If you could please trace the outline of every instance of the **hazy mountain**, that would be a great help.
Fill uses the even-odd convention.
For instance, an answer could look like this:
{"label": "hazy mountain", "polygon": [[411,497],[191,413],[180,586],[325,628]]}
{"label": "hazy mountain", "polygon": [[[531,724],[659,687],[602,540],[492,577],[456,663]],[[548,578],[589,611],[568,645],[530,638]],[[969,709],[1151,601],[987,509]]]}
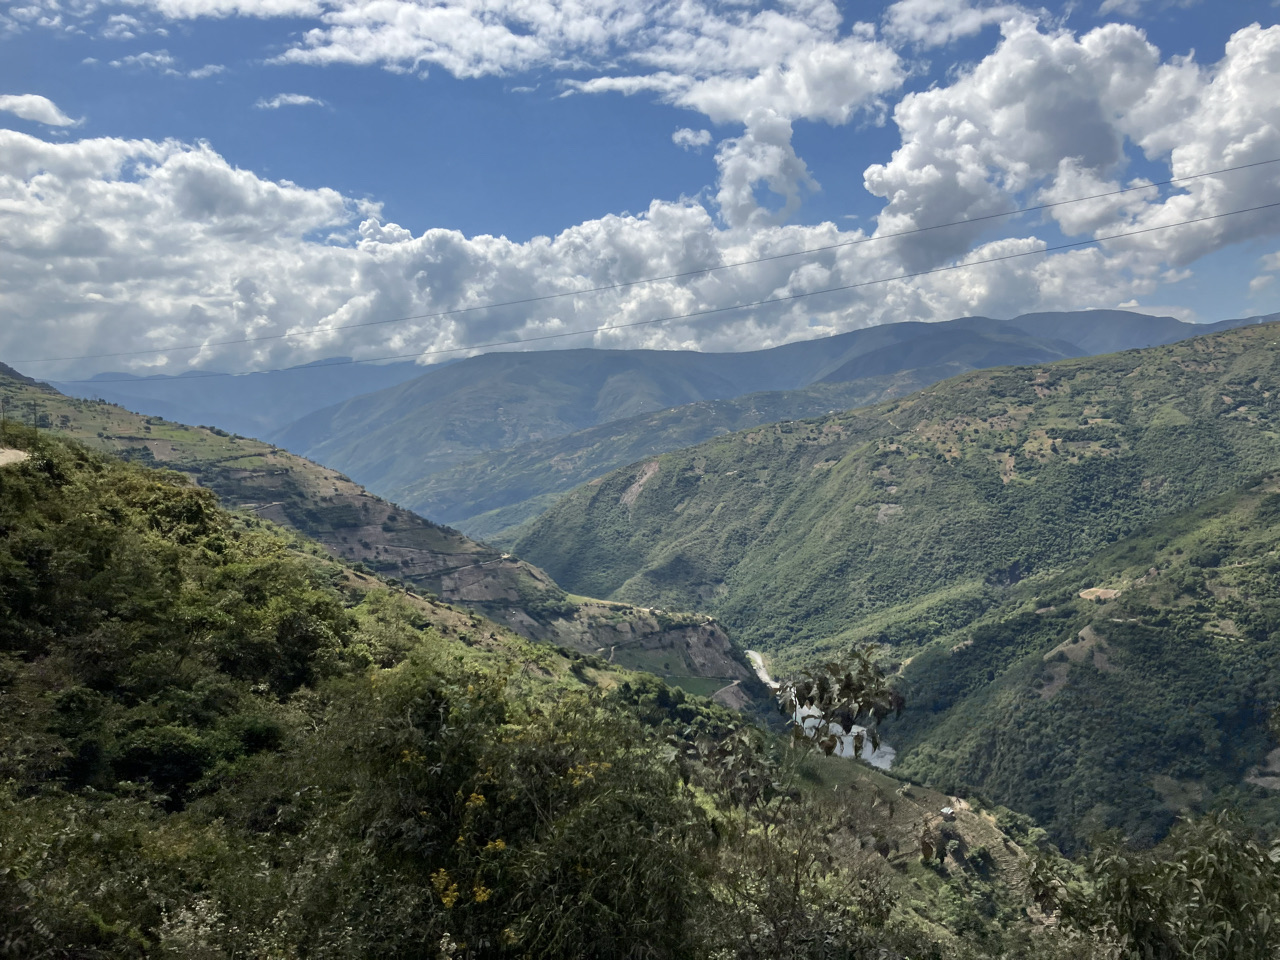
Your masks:
{"label": "hazy mountain", "polygon": [[1168,317],[1151,316],[1120,310],[1094,310],[1078,312],[1054,312],[1026,314],[1009,321],[1011,325],[1033,336],[1056,336],[1070,341],[1086,355],[1101,354],[1172,343],[1190,336],[1201,335],[1275,319],[1275,315],[1226,320],[1208,324],[1191,324]]}
{"label": "hazy mountain", "polygon": [[[1012,324],[986,318],[966,318],[938,324],[904,323],[873,327],[819,340],[792,343],[767,350],[722,354],[685,351],[577,350],[487,354],[422,374],[417,379],[313,413],[270,437],[282,445],[343,470],[380,493],[400,497],[411,484],[487,452],[555,438],[601,424],[685,404],[894,374],[905,370],[951,363],[950,372],[1015,363],[1042,362],[1086,353],[1063,336],[1070,321],[1044,325],[1044,333],[1030,334]],[[1169,321],[1188,333],[1196,327]],[[1149,318],[1134,315],[1135,323],[1145,326]]]}
{"label": "hazy mountain", "polygon": [[1005,323],[974,318],[937,324],[901,324],[767,351],[794,382],[802,370],[818,382],[795,391],[753,394],[737,399],[699,402],[611,422],[566,435],[487,452],[448,468],[384,490],[385,495],[478,538],[504,542],[518,526],[550,506],[556,494],[626,463],[762,423],[811,417],[899,396],[971,369],[1052,359],[1056,349],[1060,356],[1076,356],[1169,342],[1250,320],[1195,327],[1170,318],[1151,317],[1120,311],[1096,311],[1080,313],[1033,314]]}
{"label": "hazy mountain", "polygon": [[[372,365],[334,358],[287,369],[240,375],[198,370],[178,376],[143,376],[110,371],[83,382],[53,382],[65,395],[104,399],[133,410],[179,422],[210,425],[239,434],[274,440],[345,470],[385,494],[399,496],[403,487],[480,453],[562,435],[597,424],[686,403],[888,374],[947,362],[958,370],[1043,360],[1056,351],[1064,357],[1171,341],[1200,329],[1178,321],[1117,311],[1032,315],[1004,323],[976,317],[939,324],[904,323],[870,328],[835,337],[738,354],[610,350],[607,364],[584,362],[583,356],[603,351],[552,351],[530,354],[495,354],[463,361],[466,375],[445,373],[457,360],[424,367],[409,362]],[[345,409],[347,401],[422,378],[419,388]],[[446,427],[421,429],[414,421],[439,419]],[[440,390],[457,394],[450,402]]]}
{"label": "hazy mountain", "polygon": [[228,431],[254,437],[264,437],[312,411],[361,394],[372,392],[420,375],[424,368],[411,362],[380,364],[352,364],[348,358],[334,358],[306,365],[257,373],[230,375],[214,371],[195,371],[177,376],[140,376],[117,372],[102,373],[87,381],[52,383],[63,393],[76,397],[107,400],[131,410],[177,422],[215,426]]}

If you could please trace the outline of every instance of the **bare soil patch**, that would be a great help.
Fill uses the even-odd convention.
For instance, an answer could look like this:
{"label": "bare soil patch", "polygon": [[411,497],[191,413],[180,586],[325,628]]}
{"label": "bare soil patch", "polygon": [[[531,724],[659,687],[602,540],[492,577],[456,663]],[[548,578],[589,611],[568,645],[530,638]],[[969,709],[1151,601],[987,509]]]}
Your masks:
{"label": "bare soil patch", "polygon": [[620,504],[628,506],[633,505],[646,484],[659,470],[659,461],[654,460],[645,464],[637,478],[620,497]]}
{"label": "bare soil patch", "polygon": [[1079,597],[1088,600],[1109,600],[1114,599],[1120,595],[1121,591],[1117,589],[1107,589],[1094,587],[1084,590],[1079,593]]}
{"label": "bare soil patch", "polygon": [[1095,631],[1092,626],[1086,626],[1075,639],[1062,643],[1044,655],[1046,661],[1051,660],[1057,653],[1063,653],[1071,663],[1083,663],[1090,654],[1094,667],[1104,672],[1109,672],[1115,669],[1110,663],[1107,654],[1107,645],[1105,639]]}
{"label": "bare soil patch", "polygon": [[1280,790],[1280,749],[1275,749],[1268,754],[1263,765],[1251,769],[1245,777],[1246,782],[1271,790]]}
{"label": "bare soil patch", "polygon": [[0,466],[4,466],[18,463],[28,459],[29,455],[27,452],[15,449],[0,447]]}

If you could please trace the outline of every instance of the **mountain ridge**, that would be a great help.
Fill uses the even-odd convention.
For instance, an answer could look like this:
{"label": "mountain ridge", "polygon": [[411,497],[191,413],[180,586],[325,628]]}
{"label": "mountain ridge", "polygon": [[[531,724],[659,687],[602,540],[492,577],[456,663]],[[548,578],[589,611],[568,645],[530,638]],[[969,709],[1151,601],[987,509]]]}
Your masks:
{"label": "mountain ridge", "polygon": [[[553,442],[567,434],[685,404],[731,399],[755,392],[790,390],[919,370],[918,386],[928,371],[953,375],[964,370],[1085,355],[1095,345],[1143,346],[1180,339],[1210,329],[1253,322],[1252,317],[1204,327],[1168,318],[1118,311],[1086,311],[1077,313],[1035,314],[1006,321],[977,316],[935,323],[913,321],[869,327],[826,338],[737,353],[592,349],[488,354],[463,360],[445,370],[430,370],[413,380],[312,413],[271,436],[278,443],[340,468],[379,493],[430,510],[430,500],[418,498],[431,477],[494,452],[536,442]],[[1077,329],[1089,348],[1071,342],[1068,328]],[[466,495],[469,477],[455,491]],[[449,516],[450,522],[466,522],[468,516]],[[553,491],[538,489],[534,498]]]}
{"label": "mountain ridge", "polygon": [[[1198,489],[1225,491],[1242,471],[1265,468],[1280,446],[1269,427],[1274,395],[1230,378],[1280,380],[1270,328],[1247,327],[1168,346],[1036,367],[970,373],[902,399],[815,420],[768,425],[713,440],[613,472],[567,495],[537,520],[516,546],[571,587],[604,596],[678,605],[677,599],[726,615],[748,645],[769,644],[761,626],[769,617],[741,591],[768,583],[762,551],[788,553],[807,543],[830,542],[835,548],[805,578],[859,568],[871,580],[843,598],[788,587],[789,600],[764,600],[778,624],[807,620],[803,610],[826,610],[822,621],[891,603],[873,584],[890,575],[866,556],[907,547],[904,537],[926,538],[900,555],[915,558],[900,573],[925,585],[986,577],[1019,579],[1053,555],[1068,559],[1082,543],[1104,543],[1102,526],[1057,519],[1053,541],[1028,541],[1011,527],[1005,540],[973,518],[942,519],[929,504],[963,496],[987,505],[980,515],[1008,527],[1011,508],[1031,519],[1042,496],[1047,517],[1087,517],[1090,496],[1117,497],[1139,463],[1160,462],[1185,478],[1136,476],[1134,501],[1180,509]],[[1134,373],[1145,365],[1158,398],[1134,394]],[[1160,445],[1181,432],[1208,445],[1200,451]],[[988,551],[981,564],[961,563],[961,551]],[[1232,394],[1250,398],[1243,413],[1223,400]],[[935,534],[913,529],[913,518],[928,516]],[[674,540],[662,531],[676,515],[680,520]],[[647,477],[627,504],[620,501],[643,474]],[[1111,536],[1124,534],[1133,522],[1121,517]]]}

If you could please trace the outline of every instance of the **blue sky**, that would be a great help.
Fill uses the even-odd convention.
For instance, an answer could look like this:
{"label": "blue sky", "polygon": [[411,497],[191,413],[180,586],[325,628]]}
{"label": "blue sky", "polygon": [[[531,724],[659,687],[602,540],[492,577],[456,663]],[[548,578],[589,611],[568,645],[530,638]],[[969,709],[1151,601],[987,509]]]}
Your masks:
{"label": "blue sky", "polygon": [[[332,356],[453,355],[475,344],[606,327],[615,328],[536,344],[746,349],[883,322],[1124,305],[1203,321],[1280,310],[1280,211],[1236,212],[1280,198],[1280,163],[1019,218],[606,292],[395,323],[376,322],[545,296],[852,241],[1231,166],[1280,158],[1280,9],[1273,1],[1093,0],[1048,6],[962,0],[736,2],[600,0],[131,0],[20,0],[0,11],[0,358],[36,375],[69,377],[103,370],[260,369]],[[1204,217],[1220,218],[1110,243],[826,295],[820,290]],[[773,306],[633,327],[625,324],[816,292]],[[106,353],[124,354],[43,364],[32,361]]]}

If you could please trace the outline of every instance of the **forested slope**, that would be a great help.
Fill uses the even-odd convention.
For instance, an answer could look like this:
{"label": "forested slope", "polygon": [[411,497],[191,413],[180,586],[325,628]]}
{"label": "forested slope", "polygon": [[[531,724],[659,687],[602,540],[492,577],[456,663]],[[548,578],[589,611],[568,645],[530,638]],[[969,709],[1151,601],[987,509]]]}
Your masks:
{"label": "forested slope", "polygon": [[[1280,817],[1280,604],[1280,484],[1271,476],[1257,486],[1218,498],[1187,513],[1164,519],[1063,572],[1026,581],[999,598],[975,624],[939,636],[902,668],[901,687],[914,707],[890,733],[901,773],[952,789],[973,789],[1031,814],[1057,838],[1078,847],[1099,831],[1116,828],[1140,842],[1162,836],[1178,815],[1226,806],[1275,831]],[[887,628],[897,635],[928,633],[928,624],[906,618]]]}
{"label": "forested slope", "polygon": [[736,434],[630,468],[577,491],[540,519],[520,546],[574,586],[639,600],[706,605],[785,668],[833,655],[862,640],[883,644],[914,709],[889,732],[901,771],[949,790],[971,790],[1033,814],[1061,842],[1077,846],[1108,827],[1149,842],[1163,835],[1178,814],[1229,804],[1265,824],[1277,819],[1280,754],[1269,721],[1280,702],[1280,625],[1274,573],[1280,549],[1273,471],[1280,462],[1276,423],[1280,368],[1274,325],[1102,358],[971,375],[869,410]]}
{"label": "forested slope", "polygon": [[1129,353],[969,374],[893,402],[813,420],[787,422],[733,434],[619,470],[573,491],[533,523],[514,548],[574,590],[640,602],[709,610],[727,621],[745,644],[798,651],[876,618],[937,606],[936,618],[957,626],[983,607],[990,589],[1086,557],[1160,516],[1173,515],[1279,464],[1280,358],[1274,325],[1263,325]]}
{"label": "forested slope", "polygon": [[79,439],[91,446],[136,462],[177,470],[218,495],[224,503],[288,527],[322,544],[332,555],[495,618],[528,637],[546,639],[675,679],[697,693],[707,693],[736,684],[725,696],[737,705],[762,692],[747,665],[720,626],[703,614],[656,614],[624,604],[572,600],[541,570],[375,496],[340,473],[275,446],[206,426],[192,426],[136,414],[112,404],[69,398],[0,364],[0,401],[11,416],[32,419],[53,436]]}
{"label": "forested slope", "polygon": [[[838,944],[842,955],[957,956],[960,935],[996,950],[1035,936],[1020,914],[1019,848],[989,818],[972,811],[944,826],[935,809],[949,799],[928,791],[894,796],[898,783],[839,760],[797,767],[728,712],[592,658],[527,641],[472,614],[388,586],[259,521],[225,513],[209,493],[176,476],[102,458],[75,444],[10,426],[0,432],[0,447],[28,455],[0,466],[0,937],[5,957],[543,957],[550,958],[780,956],[832,956],[821,945]],[[912,841],[920,830],[939,838],[936,868],[920,866]],[[974,852],[1002,848],[998,862]]]}
{"label": "forested slope", "polygon": [[966,369],[958,364],[860,380],[853,383],[819,384],[801,389],[689,404],[607,423],[567,435],[487,453],[403,487],[395,496],[416,510],[456,526],[478,539],[503,544],[515,534],[514,528],[541,513],[563,492],[625,464],[752,426],[787,419],[817,416],[906,394]]}

